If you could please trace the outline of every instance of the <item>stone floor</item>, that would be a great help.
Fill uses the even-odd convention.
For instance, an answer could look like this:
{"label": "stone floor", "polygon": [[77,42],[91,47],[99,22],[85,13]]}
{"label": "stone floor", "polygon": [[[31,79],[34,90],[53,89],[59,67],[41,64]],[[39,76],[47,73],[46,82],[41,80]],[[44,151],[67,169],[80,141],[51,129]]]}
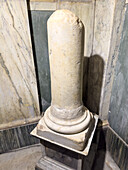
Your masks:
{"label": "stone floor", "polygon": [[[7,153],[1,154],[0,157],[0,170],[35,170],[35,165],[37,161],[41,158],[42,154],[42,150],[41,145],[36,145],[28,148],[24,148],[19,150]],[[108,152],[107,151],[105,155],[105,152],[101,150],[102,151],[98,151],[97,155],[96,153],[96,158],[94,163],[93,170],[119,170],[119,168],[115,163]],[[89,170],[85,168],[84,170]]]}
{"label": "stone floor", "polygon": [[30,146],[32,147],[22,149],[15,151],[7,153],[1,154],[0,157],[0,170],[35,170],[35,165],[37,161],[41,158],[42,154],[41,149],[41,145],[37,145],[33,146]]}

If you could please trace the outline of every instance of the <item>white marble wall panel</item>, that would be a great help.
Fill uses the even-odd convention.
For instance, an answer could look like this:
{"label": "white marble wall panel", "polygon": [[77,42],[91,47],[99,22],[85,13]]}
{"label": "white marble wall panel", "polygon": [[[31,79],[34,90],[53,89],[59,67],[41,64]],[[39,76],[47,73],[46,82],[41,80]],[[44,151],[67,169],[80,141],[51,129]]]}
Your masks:
{"label": "white marble wall panel", "polygon": [[95,5],[95,9],[94,28],[94,34],[93,45],[92,54],[90,58],[89,57],[88,68],[88,75],[87,80],[88,78],[87,87],[87,95],[86,104],[89,109],[93,112],[95,112],[99,114],[102,101],[103,92],[104,88],[105,74],[106,67],[108,59],[109,53],[110,44],[112,31],[113,21],[115,4],[115,0],[96,0]]}
{"label": "white marble wall panel", "polygon": [[39,115],[38,97],[36,80],[34,64],[32,51],[29,26],[27,9],[26,0],[1,0],[0,3],[0,124],[0,128],[4,124],[11,122],[22,120],[25,122],[29,119],[33,118]]}
{"label": "white marble wall panel", "polygon": [[96,0],[95,15],[95,20],[94,33],[93,50],[93,55],[99,55],[103,58],[105,63],[106,63],[108,59],[109,51],[110,44],[112,31],[113,21],[115,5],[115,0]]}
{"label": "white marble wall panel", "polygon": [[[98,94],[100,91],[100,99],[98,111],[101,119],[107,119],[109,104],[110,100],[111,90],[108,89],[112,87],[107,88],[106,87],[109,82],[112,86],[112,82],[108,80],[107,75],[109,78],[109,74],[111,74],[111,66],[108,67],[108,63],[110,64],[112,61],[114,51],[118,49],[119,37],[117,38],[118,34],[120,36],[118,33],[120,30],[120,23],[122,15],[122,9],[124,1],[120,2],[119,6],[119,1],[113,0],[96,0],[95,15],[94,35],[93,48],[92,56],[95,60],[90,61],[90,66],[92,62],[93,68],[94,69],[90,69],[90,74],[94,75],[90,78],[88,85],[89,88],[88,93],[88,99],[87,103],[91,108],[91,103],[96,103]],[[104,75],[100,74],[101,72],[99,70],[99,74],[95,72],[97,69],[97,67],[103,68],[103,74]],[[102,81],[101,87],[99,87],[99,83],[96,81],[99,79],[95,77],[99,75],[100,75],[100,77],[101,75],[100,81]],[[96,57],[99,61],[99,62],[95,59]],[[100,64],[102,59],[102,64]],[[97,64],[95,63],[98,62]],[[108,96],[105,95],[107,94]]]}

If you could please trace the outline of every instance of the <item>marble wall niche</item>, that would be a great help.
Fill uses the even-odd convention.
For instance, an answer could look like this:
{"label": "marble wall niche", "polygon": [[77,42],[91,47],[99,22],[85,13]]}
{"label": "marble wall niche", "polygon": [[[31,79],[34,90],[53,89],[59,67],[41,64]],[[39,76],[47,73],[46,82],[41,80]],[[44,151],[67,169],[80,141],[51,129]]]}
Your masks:
{"label": "marble wall niche", "polygon": [[50,2],[50,0],[49,0],[46,2],[33,0],[31,1],[30,2],[30,9],[33,13],[34,11],[36,12],[41,11],[45,13],[46,12],[47,14],[47,11],[54,11],[58,9],[67,9],[71,11],[77,15],[82,21],[84,25],[85,29],[85,41],[86,41],[84,49],[84,56],[90,57],[92,51],[93,33],[94,15],[94,1],[90,0],[88,1],[84,0],[81,2],[77,1],[73,2],[66,0],[68,1],[64,1]]}
{"label": "marble wall niche", "polygon": [[[84,57],[84,70],[83,99],[86,106],[93,112],[99,114],[102,120],[107,120],[108,116],[109,107],[111,92],[112,88],[114,67],[116,62],[120,40],[123,20],[124,12],[124,8],[125,0],[119,1],[121,0],[93,0],[89,2],[86,1],[82,2],[77,1],[77,2],[66,1],[52,2],[49,1],[45,2],[36,2],[32,1],[34,2],[30,2],[30,9],[32,13],[38,13],[38,11],[43,11],[41,12],[47,13],[47,11],[54,11],[57,9],[68,9],[75,13],[82,21],[85,27],[85,34]],[[37,45],[34,47],[38,49]],[[47,46],[43,47],[47,49]],[[37,36],[35,32],[35,37]],[[43,38],[42,41],[43,43]]]}
{"label": "marble wall niche", "polygon": [[[53,12],[57,9],[68,9],[74,13],[81,19],[84,24],[85,28],[85,40],[86,42],[84,48],[84,55],[88,57],[91,55],[92,49],[93,35],[94,13],[94,2],[88,3],[86,3],[86,1],[79,3],[78,1],[77,3],[71,2],[50,2],[51,1],[43,2],[38,2],[34,0],[30,2],[30,21],[31,19],[33,46],[35,50],[35,54],[37,64],[38,76],[40,91],[42,103],[42,111],[45,111],[48,106],[49,105],[50,105],[51,98],[50,89],[50,85],[49,64],[48,52],[47,37],[47,20]],[[85,84],[84,88],[85,90],[86,84],[86,74],[87,70],[84,70],[85,76],[84,74],[85,79],[84,84]],[[87,62],[85,64],[85,68],[87,68],[86,66]]]}
{"label": "marble wall niche", "polygon": [[26,0],[5,0],[7,1],[1,0],[0,3],[0,128],[5,128],[16,125],[25,124],[25,123],[35,121],[39,115],[39,111],[38,98],[36,78],[33,58],[29,26],[28,17],[28,13],[27,9]]}
{"label": "marble wall niche", "polygon": [[119,53],[118,58],[115,69],[115,73],[113,86],[112,91],[109,115],[109,121],[110,125],[122,139],[128,144],[128,25],[128,6],[127,4],[125,18],[122,35],[121,40]]}

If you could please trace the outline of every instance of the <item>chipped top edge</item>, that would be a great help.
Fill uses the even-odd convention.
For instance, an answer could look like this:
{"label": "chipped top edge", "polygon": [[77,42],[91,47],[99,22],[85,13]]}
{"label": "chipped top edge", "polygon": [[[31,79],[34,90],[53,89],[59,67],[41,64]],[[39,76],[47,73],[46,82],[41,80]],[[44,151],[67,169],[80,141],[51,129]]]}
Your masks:
{"label": "chipped top edge", "polygon": [[58,22],[67,23],[71,25],[78,25],[80,28],[83,27],[83,23],[82,22],[75,14],[70,11],[66,9],[59,9],[61,10],[56,10],[50,17],[48,20],[48,22],[56,22],[54,21]]}

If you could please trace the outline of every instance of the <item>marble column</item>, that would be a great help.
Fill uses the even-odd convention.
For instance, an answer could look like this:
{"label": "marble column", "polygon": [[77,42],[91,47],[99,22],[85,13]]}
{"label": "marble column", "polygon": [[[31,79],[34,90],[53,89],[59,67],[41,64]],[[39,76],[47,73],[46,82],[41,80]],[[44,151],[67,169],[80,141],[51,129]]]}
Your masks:
{"label": "marble column", "polygon": [[84,35],[84,28],[83,24],[77,16],[68,10],[58,10],[52,14],[48,21],[48,34],[49,56],[50,61],[51,81],[51,89],[52,99],[51,106],[47,110],[44,115],[44,120],[47,126],[52,130],[60,133],[67,134],[73,134],[78,133],[82,131],[87,128],[89,124],[91,119],[91,115],[87,109],[83,106],[82,97],[82,81],[83,75],[82,71],[83,69],[83,65],[84,39],[83,41]]}
{"label": "marble column", "polygon": [[51,84],[51,93],[52,99],[51,106],[45,111],[44,115],[39,122],[36,128],[32,132],[31,134],[49,142],[55,144],[82,154],[87,155],[90,147],[92,138],[96,127],[98,117],[97,119],[83,104],[82,99],[82,94],[83,64],[84,42],[84,28],[83,24],[78,17],[75,16],[70,10],[56,10],[51,16],[48,21],[48,36],[49,58],[50,62]]}
{"label": "marble column", "polygon": [[[61,170],[64,169],[68,170],[75,169],[82,169],[84,161],[82,155],[86,156],[88,155],[94,133],[97,124],[98,118],[97,116],[93,115],[89,111],[83,104],[82,99],[82,94],[83,65],[84,43],[84,28],[83,24],[78,17],[77,17],[71,12],[67,10],[56,10],[51,16],[48,21],[48,35],[49,57],[50,62],[51,84],[51,92],[52,100],[51,105],[46,111],[36,127],[31,134],[42,139],[43,139],[42,143],[45,150],[45,153],[36,165],[36,169],[44,169],[42,170],[51,169]],[[91,156],[91,160],[94,158]]]}

